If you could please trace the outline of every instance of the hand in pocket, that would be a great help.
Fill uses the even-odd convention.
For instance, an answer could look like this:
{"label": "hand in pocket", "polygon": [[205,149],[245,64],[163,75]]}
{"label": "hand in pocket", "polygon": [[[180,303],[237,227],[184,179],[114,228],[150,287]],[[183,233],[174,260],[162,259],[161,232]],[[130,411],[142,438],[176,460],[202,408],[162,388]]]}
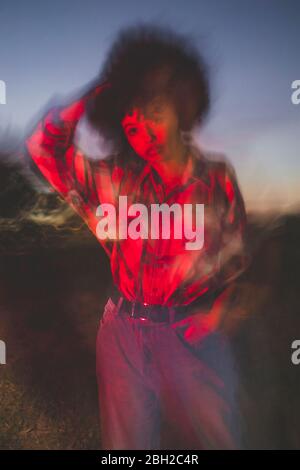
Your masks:
{"label": "hand in pocket", "polygon": [[204,340],[207,336],[215,331],[215,327],[214,323],[209,315],[206,315],[202,313],[192,315],[177,322],[172,325],[172,328],[176,330],[183,337],[185,341],[192,345],[196,344],[200,341]]}

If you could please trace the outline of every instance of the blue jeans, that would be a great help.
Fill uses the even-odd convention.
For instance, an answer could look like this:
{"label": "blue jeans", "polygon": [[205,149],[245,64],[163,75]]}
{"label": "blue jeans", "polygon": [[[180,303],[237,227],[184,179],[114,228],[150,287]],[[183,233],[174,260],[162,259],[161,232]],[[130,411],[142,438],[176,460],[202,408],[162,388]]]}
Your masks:
{"label": "blue jeans", "polygon": [[131,318],[122,308],[122,296],[116,304],[109,298],[99,325],[96,348],[96,367],[98,387],[102,448],[111,450],[120,449],[142,450],[161,449],[161,437],[162,417],[168,425],[173,438],[170,449],[241,449],[240,428],[240,419],[236,394],[238,374],[229,342],[226,337],[219,332],[214,332],[195,344],[191,344],[184,338],[182,329],[171,323],[155,323],[137,318]]}

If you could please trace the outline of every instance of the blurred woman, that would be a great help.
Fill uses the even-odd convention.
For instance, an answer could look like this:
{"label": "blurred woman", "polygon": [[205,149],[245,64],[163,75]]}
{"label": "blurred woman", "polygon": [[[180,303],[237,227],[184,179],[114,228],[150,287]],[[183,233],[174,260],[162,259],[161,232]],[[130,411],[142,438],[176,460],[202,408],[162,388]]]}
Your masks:
{"label": "blurred woman", "polygon": [[[237,396],[238,375],[230,344],[222,329],[222,323],[229,310],[237,279],[247,266],[245,247],[246,213],[233,166],[223,159],[211,159],[192,142],[191,132],[204,121],[211,105],[207,65],[189,39],[164,28],[144,25],[127,28],[119,33],[93,86],[70,105],[51,109],[26,140],[26,151],[33,163],[61,196],[78,212],[96,236],[99,220],[106,223],[104,210],[99,218],[99,205],[111,204],[120,217],[119,196],[127,196],[128,205],[143,204],[148,210],[153,203],[161,206],[162,215],[169,211],[172,222],[169,237],[146,237],[136,224],[137,237],[118,237],[119,231],[107,231],[107,237],[97,237],[109,256],[114,286],[99,324],[96,351],[102,445],[103,449],[159,449],[162,445],[162,425],[168,426],[169,439],[174,447],[189,449],[225,449],[241,447],[241,430]],[[91,124],[110,144],[111,154],[103,160],[90,160],[73,144],[76,127],[84,112]],[[186,204],[204,206],[203,247],[187,250],[186,243],[191,240],[183,228],[181,239],[174,234],[184,220],[177,215]],[[141,213],[137,209],[136,214],[126,213],[126,222]],[[197,214],[193,211],[190,221],[195,228]]]}

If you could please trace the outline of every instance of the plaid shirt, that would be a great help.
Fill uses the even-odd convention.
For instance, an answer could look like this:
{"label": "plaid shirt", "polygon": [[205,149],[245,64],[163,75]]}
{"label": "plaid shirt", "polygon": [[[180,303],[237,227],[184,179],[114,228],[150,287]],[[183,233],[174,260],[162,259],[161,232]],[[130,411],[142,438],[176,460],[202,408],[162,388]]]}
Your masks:
{"label": "plaid shirt", "polygon": [[84,111],[85,101],[81,99],[68,108],[57,107],[50,110],[38,124],[34,131],[25,141],[26,154],[54,189],[65,199],[84,220],[95,235],[99,218],[96,214],[97,207],[103,203],[111,203],[118,209],[119,195],[128,196],[128,205],[134,203],[142,203],[148,206],[153,203],[204,204],[204,246],[198,250],[189,250],[185,248],[186,239],[134,239],[128,238],[123,240],[113,239],[99,240],[109,256],[114,283],[128,300],[135,300],[149,304],[186,305],[202,294],[216,291],[233,281],[244,271],[248,264],[248,257],[245,251],[245,239],[246,217],[244,203],[238,185],[234,169],[229,163],[222,160],[212,160],[195,147],[190,146],[190,156],[181,183],[174,187],[167,186],[150,163],[145,161],[138,169],[129,162],[127,166],[121,165],[116,155],[102,160],[89,160],[74,143],[74,135],[77,124]]}

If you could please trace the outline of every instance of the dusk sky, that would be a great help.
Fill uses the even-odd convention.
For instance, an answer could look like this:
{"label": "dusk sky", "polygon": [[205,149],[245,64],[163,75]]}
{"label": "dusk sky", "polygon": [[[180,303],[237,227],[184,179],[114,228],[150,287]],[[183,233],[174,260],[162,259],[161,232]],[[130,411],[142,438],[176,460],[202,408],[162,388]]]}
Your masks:
{"label": "dusk sky", "polygon": [[[178,32],[190,34],[210,65],[212,82],[212,110],[204,128],[198,132],[196,137],[200,146],[226,154],[235,167],[248,210],[263,210],[270,209],[289,210],[300,203],[300,170],[299,147],[300,105],[293,105],[291,99],[293,80],[300,80],[300,2],[296,0],[178,0],[128,1],[76,0],[29,1],[0,0],[0,79],[6,83],[6,104],[0,104],[0,135],[10,129],[21,134],[26,133],[32,124],[51,102],[68,97],[97,76],[106,53],[119,29],[137,21],[156,21],[160,24],[172,26]],[[90,135],[84,144],[88,153],[96,146]]]}

